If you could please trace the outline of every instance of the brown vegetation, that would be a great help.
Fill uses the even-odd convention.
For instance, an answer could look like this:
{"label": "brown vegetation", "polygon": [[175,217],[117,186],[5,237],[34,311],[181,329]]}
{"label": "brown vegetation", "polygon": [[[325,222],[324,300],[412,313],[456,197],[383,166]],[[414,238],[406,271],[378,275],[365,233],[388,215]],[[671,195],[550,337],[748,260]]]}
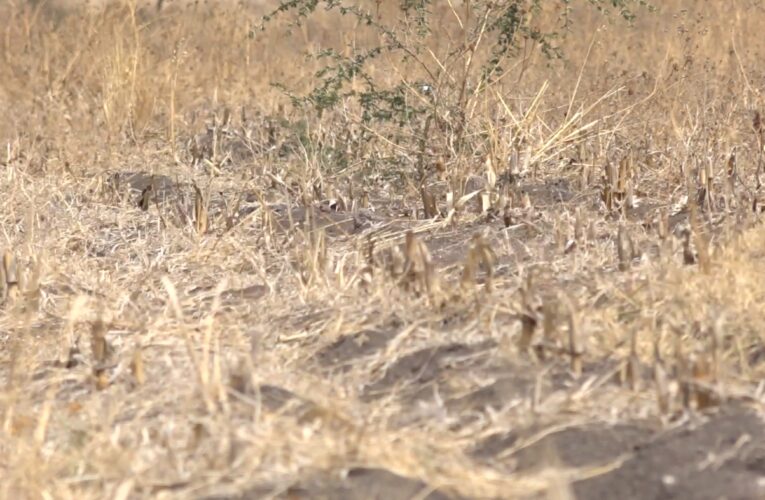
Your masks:
{"label": "brown vegetation", "polygon": [[[86,12],[45,9],[45,3],[4,3],[0,63],[0,249],[4,250],[0,315],[0,496],[4,498],[680,498],[763,497],[765,428],[759,418],[765,373],[762,197],[765,151],[761,119],[765,13],[756,2],[669,0],[631,26],[580,13],[565,44],[566,60],[549,61],[528,45],[498,85],[478,92],[464,85],[459,129],[444,115],[409,133],[421,141],[395,143],[383,128],[366,128],[351,104],[318,115],[295,107],[271,82],[282,82],[297,92],[310,88],[316,66],[301,54],[329,45],[373,44],[372,35],[326,13],[288,35],[283,21],[251,36],[262,13],[254,6],[134,8],[125,3]],[[430,47],[438,61],[460,29],[451,10],[443,8],[444,38]],[[382,75],[417,75],[417,64],[381,57],[373,70]]]}

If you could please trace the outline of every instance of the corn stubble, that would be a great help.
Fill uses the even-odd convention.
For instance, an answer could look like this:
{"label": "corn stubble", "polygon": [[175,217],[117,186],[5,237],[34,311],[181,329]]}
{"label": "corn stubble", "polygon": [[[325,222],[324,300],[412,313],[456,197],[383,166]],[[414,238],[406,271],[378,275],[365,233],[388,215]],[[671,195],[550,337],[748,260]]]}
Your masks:
{"label": "corn stubble", "polygon": [[[765,279],[763,275],[762,179],[765,174],[765,135],[757,69],[765,44],[748,39],[746,53],[707,42],[704,17],[682,14],[636,21],[635,33],[662,50],[627,51],[622,61],[607,50],[632,36],[586,25],[565,43],[572,64],[546,63],[531,47],[489,80],[473,77],[483,41],[455,50],[472,15],[468,2],[433,5],[450,36],[400,60],[388,55],[375,61],[375,78],[414,75],[436,89],[425,95],[410,83],[404,102],[425,110],[400,123],[367,120],[350,100],[316,114],[271,85],[276,80],[293,82],[301,92],[319,68],[302,57],[319,39],[360,50],[377,40],[360,26],[340,29],[330,14],[289,34],[253,33],[261,12],[163,7],[158,18],[127,3],[71,17],[47,9],[42,1],[0,6],[9,17],[0,60],[0,104],[14,118],[0,122],[0,221],[3,250],[0,286],[0,498],[37,497],[224,496],[299,491],[309,473],[351,479],[357,467],[381,469],[423,481],[429,490],[482,498],[569,497],[575,481],[606,474],[613,462],[570,468],[554,448],[543,453],[546,470],[508,473],[505,461],[542,436],[585,421],[632,423],[637,416],[661,427],[762,398]],[[531,429],[531,438],[482,462],[469,452],[491,437]],[[765,21],[762,13],[705,5],[745,33]],[[115,172],[143,174],[151,182],[134,190]],[[700,3],[670,0],[662,8],[696,12]],[[667,38],[682,17],[683,31],[699,44]],[[387,17],[393,4],[370,2],[371,10]],[[349,83],[357,93],[365,84],[356,76]],[[708,61],[703,72],[687,61]],[[549,64],[561,77],[550,81]]]}

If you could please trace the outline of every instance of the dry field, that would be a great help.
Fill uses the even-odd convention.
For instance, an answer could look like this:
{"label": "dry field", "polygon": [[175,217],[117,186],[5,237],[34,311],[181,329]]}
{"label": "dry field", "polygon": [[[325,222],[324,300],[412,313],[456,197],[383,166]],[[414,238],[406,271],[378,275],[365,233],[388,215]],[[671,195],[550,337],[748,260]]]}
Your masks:
{"label": "dry field", "polygon": [[550,61],[528,45],[490,87],[457,86],[466,55],[446,56],[460,39],[459,10],[438,4],[443,36],[432,39],[422,63],[382,56],[370,68],[380,79],[426,81],[436,89],[428,95],[411,86],[406,99],[435,105],[429,119],[366,124],[351,99],[320,115],[291,101],[272,81],[302,93],[315,82],[316,63],[304,55],[332,45],[349,55],[376,42],[371,32],[326,13],[288,34],[284,19],[258,32],[263,7],[197,4],[133,9],[125,3],[86,11],[13,1],[0,5],[0,166],[0,251],[4,252],[0,313],[0,498],[313,498],[342,499],[579,498],[765,498],[765,425],[761,417],[765,386],[765,231],[763,225],[765,42],[765,11],[759,1],[665,0],[654,13],[641,12],[633,26],[577,12],[561,60]]}

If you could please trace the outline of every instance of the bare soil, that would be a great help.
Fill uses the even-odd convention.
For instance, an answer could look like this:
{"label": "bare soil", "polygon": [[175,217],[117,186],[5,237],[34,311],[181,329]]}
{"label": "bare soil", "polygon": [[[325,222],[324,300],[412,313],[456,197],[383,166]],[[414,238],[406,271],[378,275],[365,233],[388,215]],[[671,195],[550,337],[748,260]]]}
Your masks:
{"label": "bare soil", "polygon": [[[473,49],[460,47],[465,3],[431,2],[440,34],[406,57],[380,56],[372,71],[382,89],[440,74],[432,128],[423,115],[402,123],[364,120],[352,96],[322,113],[289,99],[273,82],[303,94],[315,86],[321,61],[305,56],[332,47],[353,56],[381,38],[354,21],[322,10],[299,28],[277,19],[272,30],[258,31],[264,6],[167,3],[161,9],[122,2],[79,10],[70,3],[14,2],[0,5],[0,19],[10,19],[0,40],[0,254],[0,498],[379,499],[744,499],[765,497],[765,424],[763,417],[765,362],[765,235],[762,218],[765,167],[763,10],[749,2],[718,3],[668,0],[629,24],[576,8],[563,60],[547,60],[532,42],[515,55],[500,82],[479,86],[475,74],[459,85]],[[398,5],[362,3],[392,22]],[[543,8],[529,23],[559,22]],[[405,95],[415,103],[424,98],[413,86]]]}

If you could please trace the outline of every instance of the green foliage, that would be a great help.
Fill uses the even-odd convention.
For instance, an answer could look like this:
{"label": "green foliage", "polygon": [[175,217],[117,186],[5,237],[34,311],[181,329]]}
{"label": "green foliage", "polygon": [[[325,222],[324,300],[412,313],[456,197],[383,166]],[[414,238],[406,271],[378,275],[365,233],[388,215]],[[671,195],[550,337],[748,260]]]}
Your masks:
{"label": "green foliage", "polygon": [[[434,23],[434,8],[444,4],[430,0],[397,0],[395,19],[380,17],[375,8],[388,0],[367,1],[351,0],[283,0],[279,7],[265,17],[261,29],[278,16],[289,16],[293,27],[302,24],[320,9],[353,18],[355,22],[378,35],[379,45],[372,47],[348,47],[342,52],[326,47],[313,56],[323,64],[315,76],[315,86],[305,95],[295,95],[286,87],[280,86],[293,100],[296,105],[306,105],[321,114],[342,104],[353,103],[359,110],[364,126],[387,125],[401,130],[380,129],[377,135],[422,154],[422,133],[440,131],[450,136],[447,141],[454,152],[463,152],[475,145],[465,144],[466,111],[471,100],[507,74],[506,70],[521,54],[520,48],[535,47],[551,58],[561,58],[564,37],[571,27],[570,13],[573,7],[593,8],[607,16],[617,15],[628,21],[633,20],[636,9],[647,5],[645,0],[492,0],[467,0],[459,6],[455,1],[454,16],[459,16],[462,34],[452,42],[448,53],[432,54],[426,52],[430,41],[444,36],[443,28]],[[417,69],[392,84],[383,82],[369,71],[370,62],[382,56]],[[535,22],[543,16],[547,19],[546,23]]]}
{"label": "green foliage", "polygon": [[[399,0],[400,21],[391,25],[384,24],[369,10],[365,10],[359,3],[340,0],[285,0],[273,11],[264,17],[262,29],[277,16],[291,14],[293,25],[299,25],[319,9],[337,12],[343,16],[354,16],[361,24],[374,28],[385,41],[383,45],[358,52],[349,58],[329,48],[322,51],[316,56],[327,63],[316,75],[318,85],[302,101],[311,104],[320,112],[333,107],[347,97],[357,97],[364,110],[364,119],[369,120],[382,119],[399,120],[419,111],[408,106],[402,95],[410,85],[402,84],[390,89],[379,89],[365,69],[367,63],[385,52],[399,52],[406,58],[418,55],[427,37],[438,36],[438,28],[431,26],[432,0]],[[470,7],[469,26],[465,26],[469,35],[462,46],[454,53],[475,52],[479,43],[492,54],[479,69],[482,78],[486,79],[503,73],[503,62],[516,56],[521,42],[534,42],[548,57],[561,57],[561,46],[556,43],[570,27],[569,15],[573,4],[591,5],[604,14],[614,11],[627,20],[634,19],[634,7],[647,5],[645,0],[546,0],[545,7],[558,13],[561,23],[553,30],[543,31],[529,22],[542,11],[542,0],[473,0]],[[344,91],[347,84],[355,78],[362,78],[367,88],[365,92]]]}

